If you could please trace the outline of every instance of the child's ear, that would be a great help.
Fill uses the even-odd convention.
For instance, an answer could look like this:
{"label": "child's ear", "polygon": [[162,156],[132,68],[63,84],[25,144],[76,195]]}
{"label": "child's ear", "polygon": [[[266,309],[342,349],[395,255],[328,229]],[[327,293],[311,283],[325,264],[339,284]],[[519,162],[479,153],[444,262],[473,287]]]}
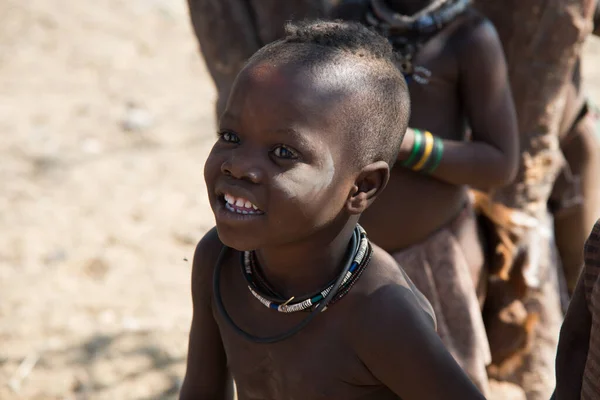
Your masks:
{"label": "child's ear", "polygon": [[374,201],[379,194],[386,186],[390,176],[390,169],[387,163],[383,161],[378,161],[363,168],[359,174],[351,191],[346,206],[348,211],[352,214],[360,214]]}

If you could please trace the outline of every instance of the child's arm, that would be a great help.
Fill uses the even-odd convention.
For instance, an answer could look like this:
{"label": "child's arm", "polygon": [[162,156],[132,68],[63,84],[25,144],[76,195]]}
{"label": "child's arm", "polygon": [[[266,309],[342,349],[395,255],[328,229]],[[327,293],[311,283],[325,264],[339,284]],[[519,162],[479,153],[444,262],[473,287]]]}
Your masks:
{"label": "child's arm", "polygon": [[572,297],[561,329],[556,360],[556,390],[554,395],[556,399],[580,399],[583,375],[587,358],[590,337],[591,323],[591,318],[585,296],[585,289],[583,279],[584,273],[582,273]]}
{"label": "child's arm", "polygon": [[435,331],[431,320],[419,307],[412,292],[408,289],[389,286],[371,295],[357,314],[357,318],[349,329],[357,355],[375,377],[383,384],[404,400],[475,399],[485,399],[448,352]]}
{"label": "child's arm", "polygon": [[[514,179],[518,165],[518,129],[515,108],[508,80],[507,67],[501,43],[493,25],[487,20],[472,21],[476,24],[459,29],[470,29],[469,34],[457,32],[457,35],[464,35],[460,44],[452,43],[457,46],[458,68],[458,95],[472,131],[472,141],[468,142],[435,138],[443,142],[443,151],[441,160],[431,175],[439,179],[455,185],[469,185],[483,190],[508,184]],[[414,139],[413,131],[408,130],[399,157],[400,161],[406,159],[411,152]],[[431,132],[435,137],[436,132]]]}
{"label": "child's arm", "polygon": [[233,399],[232,381],[228,373],[226,357],[218,327],[212,313],[211,301],[212,291],[211,285],[214,266],[222,246],[215,229],[213,229],[201,240],[195,251],[192,270],[192,288],[193,316],[189,340],[187,369],[180,396],[181,400],[192,399]]}

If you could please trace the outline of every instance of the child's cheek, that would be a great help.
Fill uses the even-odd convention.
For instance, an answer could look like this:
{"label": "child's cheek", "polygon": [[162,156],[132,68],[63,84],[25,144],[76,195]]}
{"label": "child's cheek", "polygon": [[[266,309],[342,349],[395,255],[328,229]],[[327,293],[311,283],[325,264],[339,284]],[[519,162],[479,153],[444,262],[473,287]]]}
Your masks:
{"label": "child's cheek", "polygon": [[204,165],[204,169],[203,173],[205,182],[207,185],[208,190],[214,189],[209,185],[214,184],[214,180],[216,173],[217,166],[215,157],[213,155],[214,149],[213,149],[206,160]]}
{"label": "child's cheek", "polygon": [[296,168],[289,170],[275,178],[273,182],[276,187],[282,192],[284,198],[288,200],[297,202],[301,205],[307,205],[317,202],[330,191],[335,173],[333,162],[330,158],[324,168],[319,168],[307,165],[301,165]]}

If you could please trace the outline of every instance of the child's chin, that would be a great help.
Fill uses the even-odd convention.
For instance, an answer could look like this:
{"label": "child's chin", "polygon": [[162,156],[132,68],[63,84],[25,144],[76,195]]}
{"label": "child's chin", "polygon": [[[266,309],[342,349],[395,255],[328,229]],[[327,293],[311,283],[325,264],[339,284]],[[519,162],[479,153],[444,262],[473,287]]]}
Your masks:
{"label": "child's chin", "polygon": [[260,247],[258,244],[257,238],[251,234],[246,233],[242,232],[241,233],[239,229],[235,229],[235,231],[229,227],[221,227],[217,222],[217,230],[219,238],[222,243],[227,246],[238,251],[249,251],[254,250]]}

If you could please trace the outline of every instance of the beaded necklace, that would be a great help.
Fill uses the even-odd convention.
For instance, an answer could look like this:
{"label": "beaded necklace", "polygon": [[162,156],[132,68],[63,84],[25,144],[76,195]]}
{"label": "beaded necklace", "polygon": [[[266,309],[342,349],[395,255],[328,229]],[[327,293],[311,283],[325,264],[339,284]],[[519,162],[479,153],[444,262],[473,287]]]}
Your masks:
{"label": "beaded necklace", "polygon": [[232,319],[226,310],[223,303],[220,290],[220,278],[223,261],[229,248],[224,246],[216,263],[213,278],[213,294],[217,310],[226,322],[239,334],[245,338],[256,343],[272,343],[284,340],[296,334],[301,330],[320,313],[326,310],[328,306],[338,301],[347,294],[362,274],[372,257],[372,247],[363,228],[357,225],[353,233],[351,242],[344,260],[344,268],[340,274],[333,283],[329,283],[326,288],[310,295],[303,296],[293,303],[294,297],[286,301],[277,294],[260,274],[258,264],[252,259],[256,256],[251,252],[244,252],[242,256],[242,271],[247,280],[250,291],[262,304],[271,309],[286,313],[301,311],[311,311],[307,317],[292,329],[277,335],[268,337],[257,337],[241,329]]}
{"label": "beaded necklace", "polygon": [[437,11],[446,3],[451,0],[436,0],[424,8],[412,15],[404,15],[392,10],[385,4],[385,0],[372,0],[371,5],[376,14],[384,16],[394,28],[408,30],[412,29],[415,25],[418,26],[423,24],[423,22],[427,23],[431,18],[431,15]]}
{"label": "beaded necklace", "polygon": [[[287,299],[277,294],[275,290],[270,286],[262,274],[256,258],[255,252],[251,251],[242,252],[242,272],[248,284],[248,288],[255,298],[268,308],[285,313],[290,313],[307,310],[320,302],[332,291],[335,281],[331,282],[323,289],[317,292],[297,297],[292,297]],[[356,229],[358,231],[360,239],[359,245],[349,269],[345,273],[341,285],[332,299],[331,304],[335,303],[345,295],[349,289],[360,276],[370,260],[372,250],[364,229],[358,225]]]}
{"label": "beaded necklace", "polygon": [[413,65],[414,58],[425,42],[434,34],[438,32],[453,21],[467,9],[472,0],[458,0],[436,1],[425,9],[412,16],[405,16],[392,11],[380,0],[371,0],[371,6],[365,16],[366,22],[389,40],[396,51],[399,59],[399,68],[406,78],[411,77],[418,68]]}

